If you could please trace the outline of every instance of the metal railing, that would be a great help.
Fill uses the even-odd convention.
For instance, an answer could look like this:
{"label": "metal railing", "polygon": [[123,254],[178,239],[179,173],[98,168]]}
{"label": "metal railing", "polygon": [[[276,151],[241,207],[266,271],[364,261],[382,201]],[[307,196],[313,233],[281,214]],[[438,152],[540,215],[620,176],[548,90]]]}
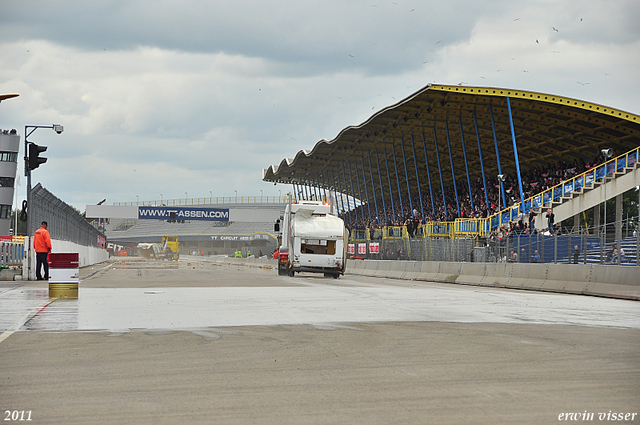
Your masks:
{"label": "metal railing", "polygon": [[587,186],[595,183],[610,175],[618,173],[621,170],[637,163],[640,147],[639,147],[610,160],[557,185],[529,198],[524,201],[524,208],[521,208],[521,203],[515,204],[492,215],[486,219],[481,219],[477,220],[485,232],[517,219],[523,214],[525,214],[532,209],[536,209],[548,204],[548,205],[560,198],[569,196]]}
{"label": "metal railing", "polygon": [[289,202],[290,197],[286,195],[282,196],[242,196],[220,197],[176,198],[178,199],[167,199],[147,201],[119,202],[114,202],[113,206],[189,206],[204,205],[227,204],[283,204]]}

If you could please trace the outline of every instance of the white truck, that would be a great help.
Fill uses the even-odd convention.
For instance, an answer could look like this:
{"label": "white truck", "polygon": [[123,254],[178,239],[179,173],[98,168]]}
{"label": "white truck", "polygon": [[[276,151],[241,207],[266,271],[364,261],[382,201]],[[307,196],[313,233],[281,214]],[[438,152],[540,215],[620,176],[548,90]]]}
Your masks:
{"label": "white truck", "polygon": [[[290,203],[286,206],[282,224],[282,235],[278,258],[278,274],[292,276],[297,272],[307,272],[324,273],[325,277],[337,278],[345,272],[348,235],[343,220],[331,213],[331,204],[318,201],[300,201]],[[279,222],[274,230],[278,231]]]}

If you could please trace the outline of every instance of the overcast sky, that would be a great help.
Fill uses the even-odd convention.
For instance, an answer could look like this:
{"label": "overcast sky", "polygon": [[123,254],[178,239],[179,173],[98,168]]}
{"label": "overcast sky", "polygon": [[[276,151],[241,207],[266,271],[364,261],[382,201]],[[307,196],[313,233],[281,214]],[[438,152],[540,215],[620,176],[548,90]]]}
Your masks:
{"label": "overcast sky", "polygon": [[[385,1],[303,0],[62,1],[0,0],[0,94],[17,93],[21,96],[0,103],[0,129],[16,128],[22,136],[26,125],[64,125],[63,135],[41,128],[29,140],[48,146],[48,162],[33,172],[33,185],[39,182],[58,197],[81,210],[106,198],[108,202],[166,199],[219,196],[251,196],[283,194],[290,187],[261,182],[261,170],[314,145],[321,139],[333,140],[344,127],[360,124],[376,112],[398,101],[430,83],[487,86],[536,91],[585,100],[640,114],[640,2],[636,0],[550,0],[546,1],[404,0]],[[25,198],[24,166],[19,160],[19,199]]]}

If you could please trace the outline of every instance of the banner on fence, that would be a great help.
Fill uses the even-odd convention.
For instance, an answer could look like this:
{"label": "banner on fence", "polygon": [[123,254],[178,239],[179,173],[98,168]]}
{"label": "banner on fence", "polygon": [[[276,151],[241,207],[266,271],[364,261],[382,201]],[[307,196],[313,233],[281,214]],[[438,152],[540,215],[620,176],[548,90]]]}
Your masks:
{"label": "banner on fence", "polygon": [[366,248],[366,243],[364,244],[358,244],[358,254],[362,254],[366,255],[367,251]]}
{"label": "banner on fence", "polygon": [[372,254],[379,254],[379,242],[373,242],[369,243],[369,252]]}
{"label": "banner on fence", "polygon": [[355,245],[353,244],[348,244],[347,251],[348,254],[355,254]]}

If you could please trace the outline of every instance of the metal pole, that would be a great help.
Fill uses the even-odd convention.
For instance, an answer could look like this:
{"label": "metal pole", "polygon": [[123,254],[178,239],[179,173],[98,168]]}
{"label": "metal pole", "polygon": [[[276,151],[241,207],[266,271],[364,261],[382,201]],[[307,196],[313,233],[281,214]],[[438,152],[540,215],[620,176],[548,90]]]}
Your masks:
{"label": "metal pole", "polygon": [[381,174],[379,161],[379,157],[377,149],[376,150],[376,156],[377,166],[379,177],[381,196],[382,201],[383,205],[383,211],[385,219],[385,223],[388,221],[387,216],[386,206],[384,196],[384,192],[383,183],[381,178]]}
{"label": "metal pole", "polygon": [[446,200],[445,193],[445,189],[444,187],[442,173],[438,147],[437,140],[436,129],[434,125],[433,129],[435,146],[436,150],[437,162],[439,171],[441,187],[444,207],[445,217],[448,216]]}
{"label": "metal pole", "polygon": [[472,210],[474,209],[472,189],[471,186],[469,171],[466,153],[466,150],[464,138],[463,128],[461,116],[459,116],[459,122],[461,138],[464,159],[467,178],[468,184],[469,195],[470,205]]}
{"label": "metal pole", "polygon": [[[349,168],[350,180],[351,187],[352,191],[352,197],[354,204],[354,210],[356,225],[357,227],[358,221],[358,215],[355,194],[356,194],[354,189],[353,182],[352,174],[350,166],[350,162],[351,161],[347,160],[347,164]],[[344,165],[343,167],[343,173],[344,171]]]}
{"label": "metal pole", "polygon": [[362,155],[361,156],[361,162],[363,174],[363,179],[365,190],[366,197],[367,201],[367,207],[370,221],[372,220],[371,216],[370,199],[369,201],[368,190],[366,180],[366,176],[364,163]]}
{"label": "metal pole", "polygon": [[347,205],[349,220],[351,223],[351,210],[349,196],[347,185],[346,176],[344,168],[344,163],[342,163],[342,171],[344,183]]}
{"label": "metal pole", "polygon": [[395,151],[395,146],[393,142],[392,144],[393,160],[394,162],[396,178],[397,183],[399,200],[400,206],[400,216],[402,217],[404,214],[402,198],[401,194],[401,190],[399,180],[399,175],[397,165],[397,161]]}
{"label": "metal pole", "polygon": [[482,151],[481,146],[478,128],[476,114],[473,110],[473,115],[476,135],[478,146],[480,162],[481,167],[483,184],[484,188],[485,201],[485,205],[488,211],[489,207],[488,192],[486,183],[485,174],[483,163]]}
{"label": "metal pole", "polygon": [[454,190],[454,194],[455,194],[458,218],[461,214],[459,202],[457,190],[457,184],[455,176],[454,165],[453,161],[450,141],[448,125],[448,121],[445,119],[445,129],[448,148],[450,160],[452,175]]}
{"label": "metal pole", "polygon": [[408,192],[409,203],[410,205],[410,210],[409,212],[410,216],[413,216],[413,209],[411,196],[410,187],[407,168],[406,158],[404,146],[403,138],[401,135],[400,141],[401,139],[401,144],[402,154],[404,166],[406,183]]}
{"label": "metal pole", "polygon": [[390,177],[390,173],[388,165],[387,155],[386,151],[386,147],[382,149],[384,149],[385,159],[385,161],[387,172],[389,188],[391,204],[392,208],[392,223],[395,219],[395,213],[394,202]]}
{"label": "metal pole", "polygon": [[426,145],[426,140],[424,134],[424,132],[421,132],[422,136],[423,144],[423,148],[425,156],[426,169],[428,178],[429,187],[429,191],[432,209],[432,216],[435,217],[435,205],[434,201],[431,181],[430,176],[429,164],[428,159]]}
{"label": "metal pole", "polygon": [[[492,108],[491,103],[489,106],[492,129],[495,146],[497,163],[498,169],[498,174],[503,174],[501,168],[497,138]],[[506,206],[507,205],[503,182],[499,182],[500,187],[501,191],[503,204]]]}
{"label": "metal pole", "polygon": [[419,198],[420,200],[421,212],[423,220],[424,222],[424,210],[422,197],[418,170],[416,154],[415,145],[413,135],[411,135],[411,140],[413,155],[415,168],[417,185]]}
{"label": "metal pole", "polygon": [[510,102],[510,98],[506,97],[512,138],[514,152],[514,156],[519,187],[521,203],[520,213],[524,213],[528,212],[525,209],[524,197],[522,185],[522,180],[520,170],[517,148],[515,132],[512,115],[511,107]]}

